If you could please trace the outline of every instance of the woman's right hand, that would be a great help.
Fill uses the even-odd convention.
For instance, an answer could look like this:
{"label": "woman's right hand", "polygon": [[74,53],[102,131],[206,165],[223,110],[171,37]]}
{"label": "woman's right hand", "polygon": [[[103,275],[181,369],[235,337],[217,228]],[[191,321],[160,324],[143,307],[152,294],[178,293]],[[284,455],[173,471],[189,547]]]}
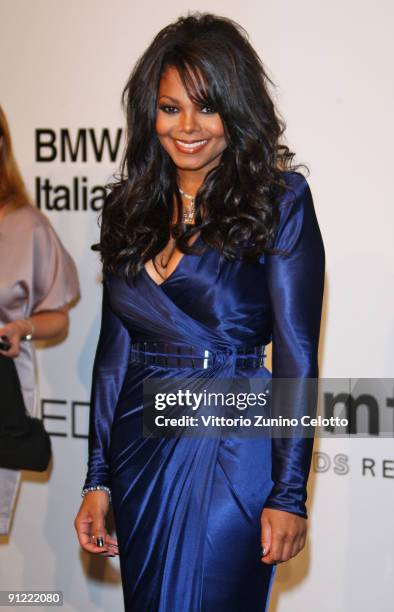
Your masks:
{"label": "woman's right hand", "polygon": [[[118,555],[118,545],[117,540],[108,533],[105,526],[105,518],[108,512],[109,506],[109,498],[107,493],[102,490],[94,490],[86,493],[74,522],[80,544],[83,549],[91,553],[97,553],[103,556],[114,556]],[[102,537],[105,546],[100,547],[95,543],[98,536]]]}
{"label": "woman's right hand", "polygon": [[28,333],[30,328],[28,324],[23,320],[16,320],[11,322],[0,328],[0,336],[6,336],[10,343],[10,348],[6,351],[0,349],[0,354],[9,357],[17,357],[20,352],[20,345],[22,337]]}

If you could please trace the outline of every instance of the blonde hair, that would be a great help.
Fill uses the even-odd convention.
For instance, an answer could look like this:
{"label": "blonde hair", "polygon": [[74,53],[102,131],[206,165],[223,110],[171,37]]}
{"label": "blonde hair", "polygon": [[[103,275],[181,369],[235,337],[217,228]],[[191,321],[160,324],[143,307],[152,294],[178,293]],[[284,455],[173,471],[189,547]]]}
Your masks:
{"label": "blonde hair", "polygon": [[7,119],[0,104],[0,202],[5,201],[9,204],[11,208],[15,208],[32,203],[13,153],[11,137]]}

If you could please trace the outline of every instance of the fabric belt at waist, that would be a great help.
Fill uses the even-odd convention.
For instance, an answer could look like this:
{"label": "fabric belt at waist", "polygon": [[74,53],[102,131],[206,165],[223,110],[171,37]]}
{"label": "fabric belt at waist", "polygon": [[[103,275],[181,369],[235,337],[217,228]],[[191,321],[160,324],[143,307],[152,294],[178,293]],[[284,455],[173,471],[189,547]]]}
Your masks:
{"label": "fabric belt at waist", "polygon": [[[193,346],[162,342],[146,341],[136,342],[131,344],[130,361],[151,365],[180,368],[184,367],[208,369],[217,363],[218,356],[223,355],[230,354],[232,351],[214,351]],[[254,369],[264,367],[265,351],[265,345],[259,345],[255,346],[235,347],[236,357],[236,368],[250,368]]]}

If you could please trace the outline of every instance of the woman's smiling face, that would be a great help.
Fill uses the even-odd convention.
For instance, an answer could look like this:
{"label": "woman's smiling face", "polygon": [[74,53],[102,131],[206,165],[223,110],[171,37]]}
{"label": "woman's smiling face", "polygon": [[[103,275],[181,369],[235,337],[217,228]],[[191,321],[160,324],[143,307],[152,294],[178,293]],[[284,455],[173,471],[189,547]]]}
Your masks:
{"label": "woman's smiling face", "polygon": [[207,172],[219,163],[223,152],[227,146],[223,123],[218,113],[212,108],[194,103],[189,97],[177,70],[173,67],[168,67],[162,75],[159,88],[156,121],[156,132],[160,142],[178,169],[193,171],[203,170]]}

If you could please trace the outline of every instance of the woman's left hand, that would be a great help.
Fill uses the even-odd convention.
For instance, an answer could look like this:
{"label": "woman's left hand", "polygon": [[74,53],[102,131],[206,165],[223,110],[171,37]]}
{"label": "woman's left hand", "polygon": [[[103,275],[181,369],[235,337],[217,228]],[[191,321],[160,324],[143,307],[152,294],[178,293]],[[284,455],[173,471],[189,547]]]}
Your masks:
{"label": "woman's left hand", "polygon": [[4,326],[0,328],[0,336],[6,336],[8,339],[11,345],[10,349],[6,351],[0,349],[0,354],[4,355],[8,357],[17,357],[20,352],[20,343],[22,338],[29,332],[29,328],[25,321],[21,320],[17,320],[11,322]]}
{"label": "woman's left hand", "polygon": [[261,557],[261,562],[268,564],[280,563],[286,561],[295,556],[304,548],[306,539],[307,529],[307,519],[293,513],[271,508],[264,508],[261,517],[261,546],[265,547],[267,553]]}

